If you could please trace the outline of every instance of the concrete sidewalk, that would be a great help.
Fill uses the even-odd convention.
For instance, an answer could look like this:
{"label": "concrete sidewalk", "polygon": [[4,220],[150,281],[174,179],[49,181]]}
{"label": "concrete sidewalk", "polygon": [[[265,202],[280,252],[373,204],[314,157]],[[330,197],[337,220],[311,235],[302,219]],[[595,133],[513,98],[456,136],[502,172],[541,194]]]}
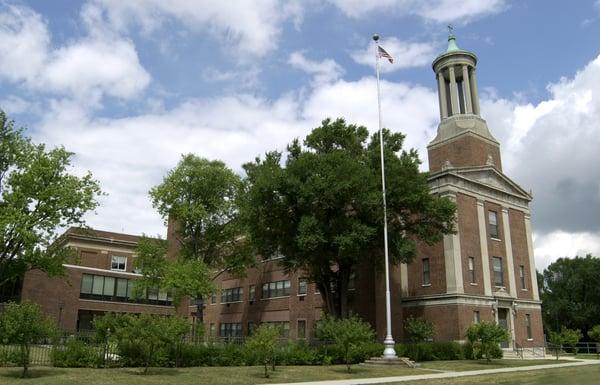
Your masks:
{"label": "concrete sidewalk", "polygon": [[544,365],[526,366],[509,368],[487,369],[470,371],[456,372],[448,372],[390,377],[338,380],[322,381],[302,382],[275,384],[268,384],[271,385],[351,385],[374,384],[412,381],[419,380],[436,379],[453,378],[483,375],[501,373],[507,373],[548,369],[592,365],[600,365],[600,360],[582,360],[577,362],[561,363]]}

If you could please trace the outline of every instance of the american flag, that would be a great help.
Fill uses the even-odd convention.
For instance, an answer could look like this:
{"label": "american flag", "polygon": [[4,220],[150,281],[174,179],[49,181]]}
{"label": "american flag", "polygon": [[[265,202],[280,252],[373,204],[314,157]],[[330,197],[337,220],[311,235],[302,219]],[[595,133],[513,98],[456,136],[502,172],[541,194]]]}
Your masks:
{"label": "american flag", "polygon": [[393,57],[386,51],[382,48],[383,47],[378,46],[378,51],[379,57],[384,57],[388,59],[390,63],[393,63]]}

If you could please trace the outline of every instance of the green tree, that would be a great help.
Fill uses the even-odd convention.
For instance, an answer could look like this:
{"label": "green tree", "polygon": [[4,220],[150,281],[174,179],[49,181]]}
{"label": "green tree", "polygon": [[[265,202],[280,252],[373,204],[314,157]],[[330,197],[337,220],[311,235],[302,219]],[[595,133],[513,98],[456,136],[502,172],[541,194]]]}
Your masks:
{"label": "green tree", "polygon": [[265,378],[269,378],[268,368],[270,364],[274,370],[275,364],[275,356],[281,331],[280,328],[266,324],[261,324],[254,332],[245,345],[246,350],[252,354],[257,356],[258,360],[264,365],[264,372]]}
{"label": "green tree", "polygon": [[69,250],[56,244],[57,228],[84,224],[83,215],[97,207],[96,199],[100,193],[99,183],[93,179],[90,173],[80,177],[70,174],[69,167],[73,154],[60,147],[48,151],[43,144],[35,144],[23,135],[23,130],[14,128],[14,122],[8,121],[5,114],[0,110],[0,285],[16,279],[29,269],[41,269],[51,275],[63,274],[63,264],[70,255]]}
{"label": "green tree", "polygon": [[333,340],[336,346],[341,350],[348,373],[351,370],[352,356],[355,351],[361,349],[366,343],[373,342],[375,334],[370,324],[364,321],[356,315],[351,315],[347,318],[341,319],[335,318],[331,316],[327,316],[317,324],[317,329],[316,334],[318,338],[326,340]]}
{"label": "green tree", "polygon": [[[487,322],[483,321],[483,322],[473,324],[466,330],[466,335],[474,350],[479,350],[489,363],[491,360],[493,349],[499,344],[509,339],[510,335],[508,331],[495,323]],[[473,356],[478,357],[477,353]]]}
{"label": "green tree", "polygon": [[27,377],[30,357],[30,347],[41,339],[50,337],[56,332],[56,326],[52,320],[43,317],[40,306],[36,304],[25,302],[19,304],[11,302],[6,305],[0,316],[0,342],[3,344],[15,344],[19,345],[19,362],[23,367],[22,377]]}
{"label": "green tree", "polygon": [[600,342],[600,325],[596,325],[588,332],[588,336],[593,340],[597,342]]}
{"label": "green tree", "polygon": [[411,316],[406,319],[404,327],[410,338],[412,342],[421,342],[426,341],[430,339],[434,336],[435,332],[434,325],[432,321],[420,318],[415,318]]}
{"label": "green tree", "polygon": [[579,329],[586,335],[591,328],[596,325],[600,317],[600,286],[596,283],[600,281],[600,259],[587,255],[586,257],[566,258],[561,258],[551,264],[544,270],[541,288],[542,310],[544,324],[547,330],[560,331],[563,326],[570,329]]}
{"label": "green tree", "polygon": [[243,241],[245,230],[239,218],[238,203],[242,185],[241,178],[219,161],[212,161],[189,154],[184,156],[176,167],[168,173],[161,184],[151,189],[150,194],[154,206],[163,218],[174,230],[174,238],[171,246],[176,256],[174,262],[160,261],[160,256],[166,254],[166,245],[158,241],[142,243],[138,248],[140,252],[140,265],[144,278],[140,284],[144,285],[158,283],[174,290],[177,297],[189,296],[201,298],[214,290],[211,283],[216,276],[211,274],[215,271],[217,275],[225,271],[238,275],[243,274],[248,266],[254,264],[254,259],[246,242]]}
{"label": "green tree", "polygon": [[189,331],[190,325],[186,319],[174,316],[161,316],[146,314],[138,315],[119,315],[110,320],[106,323],[116,328],[110,332],[113,337],[117,342],[121,346],[125,344],[135,347],[136,351],[140,352],[144,367],[143,373],[147,375],[149,366],[157,360],[155,356],[159,351],[167,349],[167,347],[179,344],[181,340]]}
{"label": "green tree", "polygon": [[555,345],[556,351],[556,357],[558,361],[558,359],[560,350],[565,347],[570,348],[576,356],[577,350],[576,345],[583,336],[580,330],[570,329],[563,326],[559,332],[551,331],[549,335],[550,342]]}
{"label": "green tree", "polygon": [[[370,140],[367,128],[346,123],[342,118],[334,121],[326,119],[307,136],[303,146],[297,138],[288,147],[288,155],[282,167],[282,153],[270,152],[262,159],[243,165],[247,175],[241,210],[243,221],[248,224],[249,239],[259,255],[281,253],[283,257],[280,263],[288,272],[302,271],[315,282],[324,301],[328,313],[341,318],[349,315],[348,290],[351,275],[359,275],[358,264],[367,260],[383,268],[383,231],[380,152],[378,136],[374,134]],[[430,194],[426,174],[419,171],[420,162],[416,150],[403,150],[404,135],[384,130],[390,257],[392,263],[409,262],[415,257],[417,240],[432,244],[441,240],[443,235],[453,231],[455,205],[449,200]]]}

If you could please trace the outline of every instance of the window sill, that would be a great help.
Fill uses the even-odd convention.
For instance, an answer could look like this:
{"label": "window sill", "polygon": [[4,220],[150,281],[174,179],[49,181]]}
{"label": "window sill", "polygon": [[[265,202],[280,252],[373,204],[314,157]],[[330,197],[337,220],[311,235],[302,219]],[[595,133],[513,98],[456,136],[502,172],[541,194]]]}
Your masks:
{"label": "window sill", "polygon": [[275,299],[288,298],[291,296],[287,295],[285,296],[280,296],[274,297],[262,298],[259,300],[263,301]]}
{"label": "window sill", "polygon": [[432,285],[430,284],[423,284],[420,286],[425,287],[429,287]]}
{"label": "window sill", "polygon": [[307,296],[307,293],[303,293],[305,294],[297,294],[298,297],[303,297]]}
{"label": "window sill", "polygon": [[494,237],[490,237],[490,239],[494,241],[501,242],[502,240],[498,238]]}
{"label": "window sill", "polygon": [[495,285],[494,288],[498,289],[502,289],[506,290],[506,286],[502,285]]}
{"label": "window sill", "polygon": [[528,338],[527,341],[533,341],[533,338]]}
{"label": "window sill", "polygon": [[238,303],[242,303],[245,301],[241,300],[240,301],[236,301],[224,302],[220,302],[221,305],[234,304]]}
{"label": "window sill", "polygon": [[472,286],[478,286],[478,284],[476,283],[468,283]]}

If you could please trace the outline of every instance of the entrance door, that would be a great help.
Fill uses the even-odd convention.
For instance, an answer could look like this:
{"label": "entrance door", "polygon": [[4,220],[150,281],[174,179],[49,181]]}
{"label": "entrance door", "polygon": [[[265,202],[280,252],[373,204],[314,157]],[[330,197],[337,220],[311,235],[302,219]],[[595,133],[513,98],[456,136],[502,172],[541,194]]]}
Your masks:
{"label": "entrance door", "polygon": [[[500,326],[506,330],[508,330],[508,309],[504,308],[499,308],[498,311],[498,322],[499,326]],[[502,348],[508,348],[509,346],[509,341],[505,341],[500,344],[501,349]]]}

